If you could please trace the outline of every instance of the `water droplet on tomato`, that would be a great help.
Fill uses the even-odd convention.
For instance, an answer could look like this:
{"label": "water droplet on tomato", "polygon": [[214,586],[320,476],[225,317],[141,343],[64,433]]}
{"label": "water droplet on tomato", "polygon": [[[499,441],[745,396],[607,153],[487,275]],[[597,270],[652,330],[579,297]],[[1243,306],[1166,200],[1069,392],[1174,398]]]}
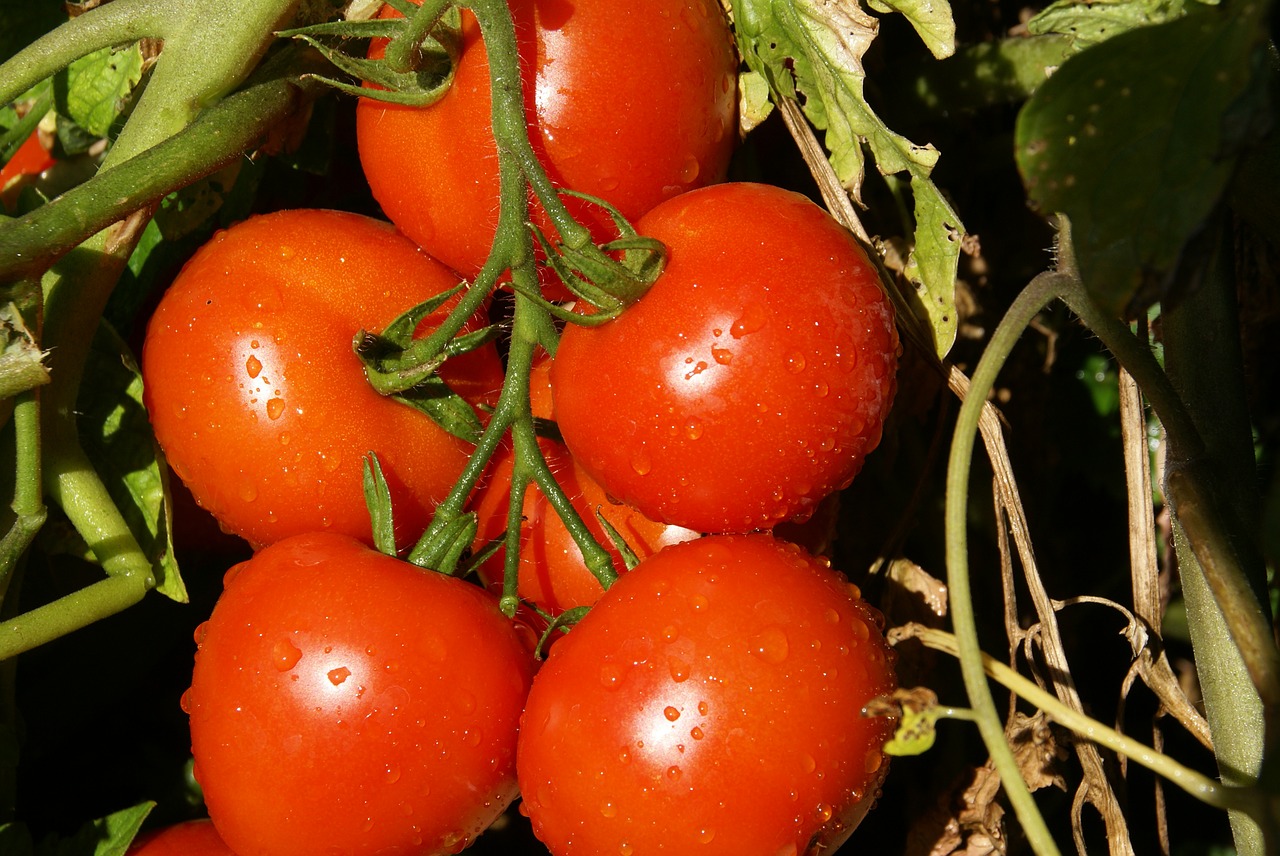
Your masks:
{"label": "water droplet on tomato", "polygon": [[632,456],[631,465],[636,474],[643,476],[649,473],[652,467],[652,461],[645,452],[641,451]]}
{"label": "water droplet on tomato", "polygon": [[737,339],[758,331],[764,326],[768,319],[768,314],[762,306],[753,303],[745,307],[741,316],[731,325],[730,332],[733,337]]}
{"label": "water droplet on tomato", "polygon": [[250,378],[257,378],[262,369],[262,362],[252,355],[251,354],[246,361],[246,370]]}
{"label": "water droplet on tomato", "polygon": [[770,626],[756,635],[752,642],[751,652],[766,662],[776,666],[786,660],[789,652],[789,643],[787,635],[782,628],[775,626]]}
{"label": "water droplet on tomato", "polygon": [[668,664],[672,680],[678,683],[682,682],[688,679],[690,672],[690,668],[688,663],[676,657],[673,656],[668,658]]}
{"label": "water droplet on tomato", "polygon": [[192,703],[192,691],[190,687],[181,694],[179,706],[181,710],[188,715],[191,713]]}
{"label": "water droplet on tomato", "polygon": [[685,434],[691,440],[695,440],[701,437],[703,432],[703,427],[701,421],[696,418],[691,417],[685,425]]}
{"label": "water droplet on tomato", "polygon": [[480,729],[476,728],[471,728],[463,730],[462,739],[464,744],[471,747],[478,746],[481,741],[482,737]]}
{"label": "water droplet on tomato", "polygon": [[709,709],[709,704],[705,701],[699,701],[697,705],[698,714],[704,717],[708,715]]}
{"label": "water droplet on tomato", "polygon": [[601,668],[599,677],[601,685],[607,689],[616,689],[621,683],[625,673],[623,668],[620,664],[614,663],[606,663]]}
{"label": "water droplet on tomato", "polygon": [[399,780],[401,776],[401,772],[399,766],[388,764],[384,772],[383,781],[387,784],[393,784]]}
{"label": "water droplet on tomato", "polygon": [[715,837],[715,830],[711,828],[703,828],[698,832],[697,839],[698,843],[705,845],[711,843]]}
{"label": "water droplet on tomato", "polygon": [[806,366],[806,360],[802,353],[794,352],[787,357],[787,369],[790,373],[797,374],[802,373]]}
{"label": "water droplet on tomato", "polygon": [[680,180],[687,184],[694,182],[697,178],[700,172],[700,165],[696,157],[690,155],[686,159],[681,168],[680,175]]}
{"label": "water droplet on tomato", "polygon": [[[716,363],[722,365],[728,365],[732,362],[733,354],[729,349],[716,347],[712,346],[711,351],[712,356]],[[716,331],[717,335],[721,331]]]}
{"label": "water droplet on tomato", "polygon": [[691,738],[696,741],[704,739],[705,733],[699,726],[695,726],[691,729],[690,734]]}
{"label": "water droplet on tomato", "polygon": [[238,495],[243,502],[250,503],[256,500],[258,493],[256,486],[249,484],[243,484],[239,486]]}
{"label": "water droplet on tomato", "polygon": [[609,801],[604,801],[600,807],[600,812],[603,817],[608,818],[614,818],[617,814],[617,808],[613,802]]}
{"label": "water droplet on tomato", "polygon": [[322,467],[325,472],[332,473],[336,471],[341,466],[342,458],[339,453],[334,452],[326,455],[322,455]]}
{"label": "water droplet on tomato", "polygon": [[682,775],[682,771],[680,767],[675,765],[669,766],[666,771],[666,777],[671,781],[678,781]]}
{"label": "water droplet on tomato", "polygon": [[633,847],[629,842],[624,841],[619,844],[619,853],[623,856],[630,856],[633,852]]}
{"label": "water droplet on tomato", "polygon": [[374,826],[374,820],[370,817],[364,820],[361,825],[361,832],[366,833],[370,832]]}
{"label": "water droplet on tomato", "polygon": [[277,670],[283,672],[288,671],[294,667],[302,656],[302,651],[287,640],[278,640],[272,648],[272,662]]}
{"label": "water droplet on tomato", "polygon": [[680,711],[674,706],[666,706],[663,711],[665,718],[669,721],[673,722],[679,719],[680,715]]}
{"label": "water droplet on tomato", "polygon": [[826,823],[831,819],[833,812],[831,806],[825,803],[819,803],[815,810],[815,816],[820,823]]}
{"label": "water droplet on tomato", "polygon": [[341,685],[350,675],[352,671],[348,668],[344,666],[330,670],[327,674],[328,680],[335,686]]}
{"label": "water droplet on tomato", "polygon": [[690,599],[690,606],[696,611],[701,611],[707,608],[709,602],[706,596],[699,594],[695,594]]}
{"label": "water droplet on tomato", "polygon": [[268,400],[266,407],[266,411],[269,419],[274,420],[278,419],[283,413],[286,405],[283,399],[276,397]]}

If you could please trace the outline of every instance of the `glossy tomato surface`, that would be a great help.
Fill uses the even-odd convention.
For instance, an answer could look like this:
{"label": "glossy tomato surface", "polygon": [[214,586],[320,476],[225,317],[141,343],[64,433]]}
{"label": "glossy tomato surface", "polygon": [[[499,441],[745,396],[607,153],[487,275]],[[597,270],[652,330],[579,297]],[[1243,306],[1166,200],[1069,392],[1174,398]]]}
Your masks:
{"label": "glossy tomato surface", "polygon": [[[400,543],[412,543],[465,464],[470,448],[419,412],[374,392],[351,345],[357,330],[380,331],[401,312],[457,284],[456,275],[426,255],[389,224],[353,214],[301,209],[254,217],[219,233],[189,261],[165,294],[150,323],[143,349],[145,399],[158,439],[173,468],[199,502],[229,530],[260,546],[290,535],[326,529],[369,540],[371,531],[362,490],[362,458],[369,450],[377,453],[391,486]],[[440,374],[457,392],[474,401],[487,400],[500,388],[503,368],[492,346],[449,361]],[[425,320],[423,330],[437,323],[442,313]]]}
{"label": "glossy tomato surface", "polygon": [[236,856],[220,837],[211,821],[203,819],[173,825],[138,837],[127,852],[128,856]]}
{"label": "glossy tomato surface", "polygon": [[[517,27],[530,140],[554,184],[605,198],[633,220],[664,199],[723,178],[736,140],[736,56],[724,16],[716,0],[600,0],[573,4],[555,0],[514,0],[509,4]],[[461,54],[452,88],[442,99],[427,108],[410,108],[361,99],[357,116],[360,157],[369,184],[387,216],[425,249],[463,274],[474,275],[487,257],[497,224],[498,196],[497,150],[492,136],[488,60],[475,20],[465,15]],[[612,226],[600,210],[575,208],[606,240],[614,236]]]}
{"label": "glossy tomato surface", "polygon": [[[519,596],[552,614],[595,603],[604,591],[595,575],[588,569],[576,542],[553,507],[535,484],[525,493],[520,539]],[[541,446],[556,479],[595,538],[610,551],[617,573],[626,570],[623,560],[596,517],[598,511],[641,559],[646,558],[663,547],[698,537],[700,533],[650,520],[641,513],[607,496],[597,483],[576,464],[563,445],[546,439]],[[477,547],[501,536],[506,528],[514,458],[509,448],[500,451],[491,465],[489,481],[473,507],[478,516]],[[505,550],[500,550],[479,569],[484,579],[501,582],[503,575]]]}
{"label": "glossy tomato surface", "polygon": [[183,698],[190,722],[195,769],[210,815],[223,838],[239,856],[291,856],[455,853],[482,832],[515,797],[516,728],[532,675],[531,651],[490,595],[475,585],[420,569],[373,551],[346,536],[324,533],[294,537],[274,544],[232,570],[210,619],[197,630],[198,648],[191,688]]}
{"label": "glossy tomato surface", "polygon": [[876,271],[850,234],[823,210],[803,196],[767,185],[731,183],[696,190],[661,205],[639,221],[640,232],[664,241],[670,252],[668,267],[648,293],[616,319],[596,327],[571,326],[565,331],[552,368],[553,403],[563,439],[577,460],[612,495],[655,519],[705,532],[745,532],[808,516],[826,495],[849,484],[879,440],[895,388],[898,343],[891,306],[879,287]]}
{"label": "glossy tomato surface", "polygon": [[801,550],[765,535],[708,537],[666,548],[619,579],[572,631],[556,643],[535,680],[521,724],[518,764],[523,804],[536,834],[556,856],[605,853],[752,856],[807,853],[839,845],[873,801],[886,766],[881,747],[892,731],[891,720],[864,718],[859,712],[872,698],[892,690],[896,682],[876,615],[844,578]]}

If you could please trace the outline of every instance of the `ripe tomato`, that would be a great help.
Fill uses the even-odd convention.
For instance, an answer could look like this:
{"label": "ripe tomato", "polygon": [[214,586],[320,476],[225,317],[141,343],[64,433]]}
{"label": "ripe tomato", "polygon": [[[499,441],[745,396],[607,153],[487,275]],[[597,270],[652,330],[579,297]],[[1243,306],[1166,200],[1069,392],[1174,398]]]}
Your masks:
{"label": "ripe tomato", "polygon": [[193,756],[209,813],[223,838],[239,856],[288,856],[456,853],[497,818],[516,795],[514,766],[517,723],[532,675],[532,652],[486,591],[463,581],[422,570],[372,550],[345,536],[322,532],[279,541],[233,569],[210,619],[197,630],[198,648],[191,688],[183,702],[189,713]]}
{"label": "ripe tomato", "polygon": [[755,856],[810,853],[842,842],[872,802],[886,767],[881,747],[893,730],[889,720],[860,717],[862,706],[895,686],[888,650],[878,628],[878,616],[842,577],[798,548],[765,535],[711,536],[666,548],[619,579],[570,633],[555,643],[532,688],[521,724],[518,765],[523,804],[537,836],[554,854],[655,853]]}
{"label": "ripe tomato", "polygon": [[[426,255],[388,224],[352,214],[315,210],[291,210],[252,218],[218,234],[191,259],[164,296],[151,320],[143,350],[145,399],[157,437],[176,473],[223,526],[259,546],[301,532],[330,529],[367,540],[372,536],[362,490],[362,457],[370,450],[378,454],[391,486],[401,544],[416,538],[466,462],[470,448],[419,412],[373,392],[351,344],[358,329],[380,330],[404,310],[456,284],[456,276]],[[456,391],[475,402],[500,389],[502,368],[495,349],[488,347],[447,362],[440,374]]]}
{"label": "ripe tomato", "polygon": [[48,150],[42,145],[38,132],[33,132],[16,151],[11,159],[0,167],[0,201],[6,209],[11,209],[18,192],[17,181],[24,176],[37,176],[56,162]]}
{"label": "ripe tomato", "polygon": [[[604,591],[583,560],[582,553],[563,522],[537,487],[531,484],[525,496],[520,539],[519,596],[552,614],[595,603]],[[642,560],[665,546],[698,537],[697,532],[652,521],[633,509],[608,497],[598,484],[577,465],[562,444],[542,440],[543,452],[559,483],[596,539],[610,551],[616,571],[624,571],[623,560],[595,516],[598,509]],[[474,504],[478,517],[477,547],[501,535],[506,527],[514,458],[509,448],[499,452],[491,466],[488,483]],[[502,580],[504,551],[500,550],[479,569],[483,578],[495,581]]]}
{"label": "ripe tomato", "polygon": [[[541,0],[513,0],[510,4],[519,37],[527,118],[534,148],[554,184],[605,198],[632,219],[673,195],[723,178],[736,137],[736,57],[725,18],[716,0],[600,0],[572,5]],[[497,224],[498,179],[497,150],[492,135],[487,55],[475,19],[465,12],[461,53],[451,89],[440,101],[426,108],[400,107],[362,98],[357,109],[359,152],[371,189],[388,217],[425,249],[466,276],[475,275],[487,257]],[[616,235],[610,220],[600,211],[574,205],[569,206],[606,241]]]}
{"label": "ripe tomato", "polygon": [[858,244],[833,218],[803,196],[764,184],[724,184],[691,192],[657,207],[638,222],[640,232],[663,241],[670,251],[668,267],[648,293],[616,319],[597,327],[570,326],[564,334],[551,371],[556,420],[571,452],[608,492],[654,519],[706,532],[744,532],[807,516],[823,497],[849,483],[878,443],[894,391],[898,343],[891,306],[879,288],[877,274]]}
{"label": "ripe tomato", "polygon": [[224,843],[211,822],[205,818],[178,824],[138,837],[127,852],[127,856],[236,856],[230,848]]}

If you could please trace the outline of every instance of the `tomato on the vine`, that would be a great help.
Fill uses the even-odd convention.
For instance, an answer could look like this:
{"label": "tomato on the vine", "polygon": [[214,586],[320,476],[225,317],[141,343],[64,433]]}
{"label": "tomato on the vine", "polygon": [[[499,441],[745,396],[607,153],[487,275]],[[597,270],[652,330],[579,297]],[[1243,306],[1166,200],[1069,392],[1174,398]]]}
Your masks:
{"label": "tomato on the vine", "polygon": [[199,819],[173,825],[138,837],[127,852],[127,856],[236,856],[221,838],[209,819]]}
{"label": "tomato on the vine", "polygon": [[898,343],[891,304],[881,290],[876,271],[853,237],[821,208],[799,194],[766,185],[731,183],[695,190],[660,205],[637,222],[640,233],[662,240],[670,250],[667,268],[650,290],[617,318],[596,327],[571,325],[564,332],[551,372],[556,420],[571,452],[608,492],[653,518],[705,532],[744,532],[807,516],[826,495],[849,484],[879,440],[895,388]]}
{"label": "tomato on the vine", "polygon": [[[595,575],[586,567],[581,551],[562,520],[536,485],[530,484],[524,499],[520,538],[519,573],[519,596],[552,614],[595,603],[604,591]],[[598,511],[642,560],[665,546],[699,537],[697,532],[652,521],[639,512],[612,499],[576,464],[563,445],[546,439],[541,442],[543,454],[561,486],[595,539],[609,550],[616,571],[624,571],[623,558],[595,516]],[[477,547],[502,535],[507,525],[507,514],[515,456],[509,448],[501,450],[492,462],[487,483],[473,506],[478,516]],[[480,568],[481,575],[490,580],[502,580],[504,553],[501,549]]]}
{"label": "tomato on the vine", "polygon": [[497,818],[516,795],[515,762],[517,724],[534,669],[530,645],[498,609],[496,599],[476,585],[427,571],[374,551],[345,536],[323,533],[280,540],[229,572],[226,587],[209,620],[198,629],[195,668],[184,706],[189,713],[195,772],[217,830],[239,856],[309,856],[333,852],[356,856],[390,853],[456,853]]}
{"label": "tomato on the vine", "polygon": [[19,147],[14,154],[0,169],[0,200],[5,208],[9,208],[17,191],[12,186],[24,176],[37,176],[56,162],[53,156],[43,145],[38,132],[33,132]]}
{"label": "tomato on the vine", "polygon": [[891,720],[861,716],[864,705],[895,687],[891,656],[879,629],[879,617],[844,578],[796,546],[759,534],[744,536],[711,536],[665,548],[617,581],[573,630],[555,643],[531,690],[521,723],[518,768],[524,808],[536,834],[555,855],[610,853],[755,856],[808,853],[840,845],[873,801],[887,766],[881,749],[894,728]]}
{"label": "tomato on the vine", "polygon": [[[457,284],[457,277],[385,223],[350,213],[297,209],[252,218],[219,233],[191,259],[162,298],[148,329],[142,360],[146,402],[158,440],[175,471],[195,496],[225,527],[258,546],[301,532],[330,529],[368,540],[372,535],[362,489],[362,461],[368,451],[377,453],[390,483],[401,543],[415,539],[466,463],[470,447],[420,412],[374,392],[351,345],[358,330],[380,331],[403,311]],[[471,401],[491,401],[503,380],[497,350],[490,345],[447,361],[439,375],[457,392]],[[420,333],[440,322],[443,310],[425,320]]]}
{"label": "tomato on the vine", "polygon": [[[572,5],[533,0],[512,0],[510,7],[516,25],[528,128],[535,151],[555,185],[603,197],[632,220],[665,199],[723,178],[736,140],[736,59],[731,34],[716,0],[600,0]],[[387,216],[425,249],[466,276],[474,275],[487,258],[496,228],[499,197],[497,151],[492,132],[488,58],[475,18],[464,12],[460,54],[451,88],[437,103],[421,109],[361,99],[357,111],[360,158],[369,184]],[[602,211],[574,203],[569,208],[604,241],[614,237],[614,226]]]}

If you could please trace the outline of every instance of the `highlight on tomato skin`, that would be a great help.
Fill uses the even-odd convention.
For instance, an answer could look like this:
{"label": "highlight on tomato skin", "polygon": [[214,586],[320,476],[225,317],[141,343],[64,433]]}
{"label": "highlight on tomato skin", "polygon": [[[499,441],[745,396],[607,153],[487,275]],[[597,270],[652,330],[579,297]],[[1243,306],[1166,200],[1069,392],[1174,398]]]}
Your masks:
{"label": "highlight on tomato skin", "polygon": [[728,183],[691,191],[654,208],[637,222],[638,232],[665,242],[669,253],[666,269],[646,295],[615,319],[595,327],[567,326],[550,372],[557,423],[570,452],[606,491],[653,519],[705,532],[746,532],[809,516],[823,498],[849,484],[878,443],[895,391],[899,346],[892,307],[880,287],[877,271],[854,238],[827,213],[805,197],[767,184]]}
{"label": "highlight on tomato skin", "polygon": [[896,688],[892,655],[882,635],[880,616],[845,578],[799,548],[765,534],[708,536],[666,548],[621,577],[572,631],[554,643],[535,680],[522,717],[518,761],[523,807],[537,836],[555,856],[624,852],[757,856],[829,852],[845,841],[874,801],[888,766],[882,747],[893,731],[893,720],[861,716],[864,705]]}
{"label": "highlight on tomato skin", "polygon": [[[369,541],[372,537],[362,486],[364,455],[376,452],[392,490],[399,544],[413,543],[467,461],[471,446],[446,432],[423,413],[374,392],[351,345],[358,330],[379,331],[407,309],[456,285],[459,278],[386,223],[359,215],[334,211],[294,209],[253,217],[217,234],[188,262],[164,294],[150,322],[142,352],[144,399],[158,440],[173,468],[195,497],[227,529],[258,547],[306,531],[336,531]],[[452,389],[474,403],[493,403],[502,382],[502,365],[492,344],[447,361],[439,373]],[[420,333],[440,323],[445,309],[424,320]]]}
{"label": "highlight on tomato skin", "polygon": [[[552,0],[514,0],[509,4],[517,29],[530,142],[554,185],[604,198],[632,221],[662,201],[693,188],[724,180],[737,138],[737,60],[731,32],[716,0],[607,0],[570,4]],[[387,216],[422,247],[464,275],[473,277],[487,258],[497,224],[498,197],[497,151],[489,118],[492,112],[487,54],[474,18],[464,11],[460,58],[450,90],[436,103],[420,109],[361,99],[356,110],[360,160],[372,191]],[[568,199],[566,205],[602,242],[616,237],[615,227],[602,210]],[[551,235],[549,220],[535,202],[533,219]],[[381,55],[376,42],[370,56]]]}
{"label": "highlight on tomato skin", "polygon": [[468,582],[421,569],[372,550],[346,536],[320,532],[281,540],[231,571],[211,617],[195,633],[198,645],[191,687],[182,700],[189,717],[196,777],[217,830],[239,856],[309,856],[332,852],[361,856],[393,852],[426,855],[458,852],[496,820],[516,796],[515,762],[516,730],[534,668],[531,647],[497,607],[497,598]]}

